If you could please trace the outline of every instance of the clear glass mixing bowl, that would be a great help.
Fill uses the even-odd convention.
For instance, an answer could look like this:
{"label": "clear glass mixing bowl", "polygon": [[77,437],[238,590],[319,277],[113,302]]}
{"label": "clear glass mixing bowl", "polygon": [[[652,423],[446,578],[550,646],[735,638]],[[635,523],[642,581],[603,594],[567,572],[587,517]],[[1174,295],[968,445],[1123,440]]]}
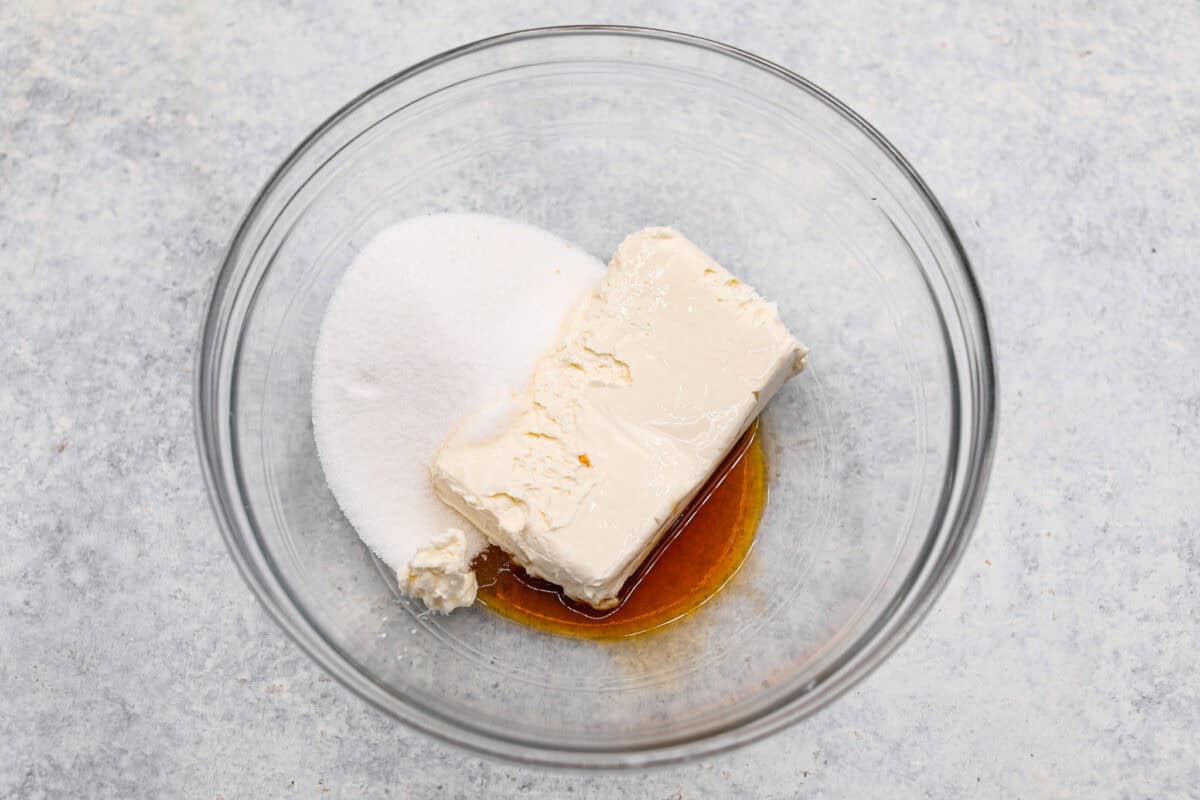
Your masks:
{"label": "clear glass mixing bowl", "polygon": [[[809,715],[851,687],[892,651],[929,608],[964,549],[986,482],[995,424],[995,384],[984,311],[960,244],[933,196],[893,147],[846,106],[800,77],[745,52],[694,37],[634,28],[574,27],[512,33],[466,46],[423,62],[367,91],[318,128],[275,173],[238,229],[212,292],[197,371],[197,421],[204,473],[228,545],[248,583],[283,628],[328,672],[377,707],[425,731],[488,753],[546,763],[597,767],[691,758],[755,739]],[[477,607],[437,617],[401,597],[343,518],[322,477],[310,423],[310,369],[318,328],[329,296],[360,248],[380,229],[404,217],[436,211],[482,211],[542,226],[606,260],[624,234],[648,225],[675,226],[778,304],[787,323],[812,350],[808,369],[771,403],[762,426],[770,472],[769,497],[754,549],[731,585],[691,617],[653,636],[618,643],[577,640],[538,632]]]}

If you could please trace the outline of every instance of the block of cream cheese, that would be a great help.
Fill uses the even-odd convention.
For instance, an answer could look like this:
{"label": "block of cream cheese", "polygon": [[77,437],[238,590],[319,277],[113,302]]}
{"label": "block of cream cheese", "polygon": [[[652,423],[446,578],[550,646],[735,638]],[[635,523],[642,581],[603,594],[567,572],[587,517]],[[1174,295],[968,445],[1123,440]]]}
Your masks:
{"label": "block of cream cheese", "polygon": [[442,445],[431,470],[435,492],[529,572],[561,586],[569,597],[598,608],[615,606],[621,588],[779,388],[805,366],[806,350],[788,331],[775,308],[674,229],[650,227],[624,239],[602,279],[566,321],[557,346],[538,360],[529,388],[508,419],[482,436],[477,425],[465,424]]}

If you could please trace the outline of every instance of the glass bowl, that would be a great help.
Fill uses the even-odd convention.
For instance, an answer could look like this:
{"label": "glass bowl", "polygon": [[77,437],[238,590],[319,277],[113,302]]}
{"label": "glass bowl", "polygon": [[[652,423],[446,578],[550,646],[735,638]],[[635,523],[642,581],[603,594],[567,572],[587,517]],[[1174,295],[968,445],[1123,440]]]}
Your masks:
{"label": "glass bowl", "polygon": [[[569,27],[512,33],[465,46],[423,62],[371,88],[319,127],[277,170],[240,225],[215,284],[204,325],[196,387],[198,437],[208,489],[231,553],[249,584],[276,620],[329,673],[374,705],[421,730],[487,753],[541,763],[582,766],[640,765],[695,757],[759,738],[809,715],[843,693],[886,657],[929,609],[965,546],[985,488],[995,425],[995,385],[987,326],[978,291],[955,233],[923,182],[884,138],[834,97],[778,66],[725,45],[676,33],[623,27]],[[770,493],[752,553],[728,587],[690,617],[654,635],[613,643],[541,633],[476,606],[440,617],[405,599],[349,527],[324,482],[310,423],[310,371],[318,328],[329,296],[355,255],[380,229],[406,216],[439,211],[481,211],[542,226],[606,261],[624,234],[648,225],[673,225],[778,305],[789,327],[812,349],[808,369],[775,398],[762,420]]]}

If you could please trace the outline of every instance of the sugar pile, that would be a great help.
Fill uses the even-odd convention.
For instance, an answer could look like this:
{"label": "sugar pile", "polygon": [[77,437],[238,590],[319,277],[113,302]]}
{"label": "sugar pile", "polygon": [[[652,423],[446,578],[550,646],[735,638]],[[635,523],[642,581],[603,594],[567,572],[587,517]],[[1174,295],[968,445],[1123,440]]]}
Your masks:
{"label": "sugar pile", "polygon": [[[381,232],[365,248],[346,273],[329,304],[316,347],[312,383],[313,421],[318,452],[330,490],[362,540],[404,580],[411,557],[451,527],[471,528],[436,498],[429,483],[429,464],[451,429],[472,411],[491,406],[500,415],[511,395],[524,389],[537,358],[552,345],[565,315],[604,273],[604,264],[545,230],[500,218],[473,214],[440,214],[407,219]],[[467,534],[470,558],[485,546],[482,536],[472,528]]]}

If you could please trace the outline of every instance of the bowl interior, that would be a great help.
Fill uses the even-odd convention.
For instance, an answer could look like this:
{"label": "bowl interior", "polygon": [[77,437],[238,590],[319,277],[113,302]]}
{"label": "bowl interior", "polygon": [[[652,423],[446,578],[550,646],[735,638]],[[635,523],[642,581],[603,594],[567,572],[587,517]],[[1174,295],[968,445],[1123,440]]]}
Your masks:
{"label": "bowl interior", "polygon": [[[839,689],[831,678],[886,632],[898,607],[930,589],[929,560],[947,547],[948,518],[966,490],[964,437],[974,411],[971,341],[956,310],[959,252],[924,192],[877,140],[827,99],[762,65],[695,40],[616,31],[515,37],[464,51],[386,83],[338,115],[286,165],[249,217],[233,249],[214,302],[221,306],[210,377],[222,474],[215,491],[225,496],[231,539],[255,587],[300,642],[337,676],[396,715],[445,736],[497,752],[559,760],[628,759],[631,754],[712,741],[806,705],[811,710]],[[773,301],[794,333],[812,349],[809,370],[783,389],[762,419],[769,470],[769,498],[753,551],[743,569],[721,594],[691,617],[658,634],[623,642],[596,642],[546,635],[475,607],[440,617],[401,597],[337,509],[316,457],[310,418],[310,372],[316,336],[327,301],[343,272],[375,233],[400,218],[437,211],[477,211],[543,226],[606,261],[624,234],[648,225],[673,225]]]}

